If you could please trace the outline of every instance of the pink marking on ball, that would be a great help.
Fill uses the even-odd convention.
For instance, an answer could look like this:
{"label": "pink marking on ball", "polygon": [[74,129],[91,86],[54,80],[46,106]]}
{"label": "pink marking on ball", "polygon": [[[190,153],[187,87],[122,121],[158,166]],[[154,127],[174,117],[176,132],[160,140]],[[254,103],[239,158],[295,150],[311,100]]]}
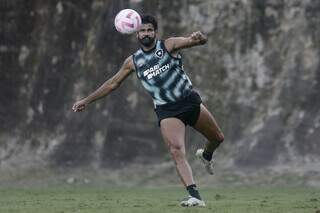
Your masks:
{"label": "pink marking on ball", "polygon": [[130,28],[134,28],[134,24],[126,22],[122,22],[121,25],[123,29],[125,26],[126,26]]}
{"label": "pink marking on ball", "polygon": [[141,23],[140,24],[140,20],[138,16],[135,17],[135,18],[137,21],[137,27],[140,27]]}
{"label": "pink marking on ball", "polygon": [[128,13],[126,17],[129,18],[130,18],[133,13],[132,11]]}

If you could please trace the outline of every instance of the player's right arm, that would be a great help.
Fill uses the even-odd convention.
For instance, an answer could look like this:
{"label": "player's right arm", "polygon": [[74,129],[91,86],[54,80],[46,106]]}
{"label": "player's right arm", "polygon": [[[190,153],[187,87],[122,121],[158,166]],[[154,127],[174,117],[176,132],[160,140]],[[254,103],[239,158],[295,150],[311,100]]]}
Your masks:
{"label": "player's right arm", "polygon": [[119,87],[122,82],[126,79],[126,77],[130,75],[134,69],[134,66],[132,56],[129,56],[124,62],[119,71],[112,77],[106,81],[96,90],[86,97],[78,101],[73,105],[72,109],[76,112],[84,110],[87,105],[101,98],[106,96]]}

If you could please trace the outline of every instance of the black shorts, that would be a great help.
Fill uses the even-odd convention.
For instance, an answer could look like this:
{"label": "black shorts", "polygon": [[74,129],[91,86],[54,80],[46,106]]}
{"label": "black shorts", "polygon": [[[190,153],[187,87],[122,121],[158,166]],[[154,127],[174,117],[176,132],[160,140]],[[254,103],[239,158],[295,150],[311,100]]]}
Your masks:
{"label": "black shorts", "polygon": [[197,122],[200,112],[200,105],[202,102],[200,95],[196,92],[195,91],[191,91],[191,93],[183,99],[173,103],[163,104],[165,105],[156,106],[155,111],[157,115],[158,119],[158,124],[160,127],[160,123],[163,119],[172,117],[180,119],[185,125],[188,125],[193,126]]}

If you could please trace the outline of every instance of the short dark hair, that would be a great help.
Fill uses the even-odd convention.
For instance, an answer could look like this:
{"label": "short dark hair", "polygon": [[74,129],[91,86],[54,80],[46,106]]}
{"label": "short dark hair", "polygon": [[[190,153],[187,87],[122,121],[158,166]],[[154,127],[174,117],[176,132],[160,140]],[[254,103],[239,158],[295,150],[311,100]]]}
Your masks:
{"label": "short dark hair", "polygon": [[156,20],[155,17],[154,17],[150,15],[143,15],[141,18],[142,24],[149,24],[149,23],[153,25],[155,31],[156,30],[158,29],[158,25]]}

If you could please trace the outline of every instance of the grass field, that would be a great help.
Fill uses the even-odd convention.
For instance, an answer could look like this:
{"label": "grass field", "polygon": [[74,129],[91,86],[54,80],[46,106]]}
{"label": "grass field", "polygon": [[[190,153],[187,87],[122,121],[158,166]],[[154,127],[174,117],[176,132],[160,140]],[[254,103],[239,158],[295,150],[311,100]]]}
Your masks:
{"label": "grass field", "polygon": [[241,213],[280,212],[278,213],[288,212],[292,213],[297,212],[320,213],[320,189],[279,187],[235,187],[203,188],[201,192],[207,203],[207,207],[203,208],[183,208],[178,205],[180,199],[186,196],[185,191],[179,187],[168,187],[164,188],[158,187],[149,187],[143,188],[133,187],[105,187],[76,185],[72,186],[68,185],[64,186],[34,187],[17,188],[11,187],[0,187],[0,213],[12,212],[35,213],[49,213],[53,212],[58,213],[78,212],[103,213],[150,213],[157,212],[161,213],[170,212],[197,212],[201,213],[210,212],[215,212],[220,213],[227,212]]}

